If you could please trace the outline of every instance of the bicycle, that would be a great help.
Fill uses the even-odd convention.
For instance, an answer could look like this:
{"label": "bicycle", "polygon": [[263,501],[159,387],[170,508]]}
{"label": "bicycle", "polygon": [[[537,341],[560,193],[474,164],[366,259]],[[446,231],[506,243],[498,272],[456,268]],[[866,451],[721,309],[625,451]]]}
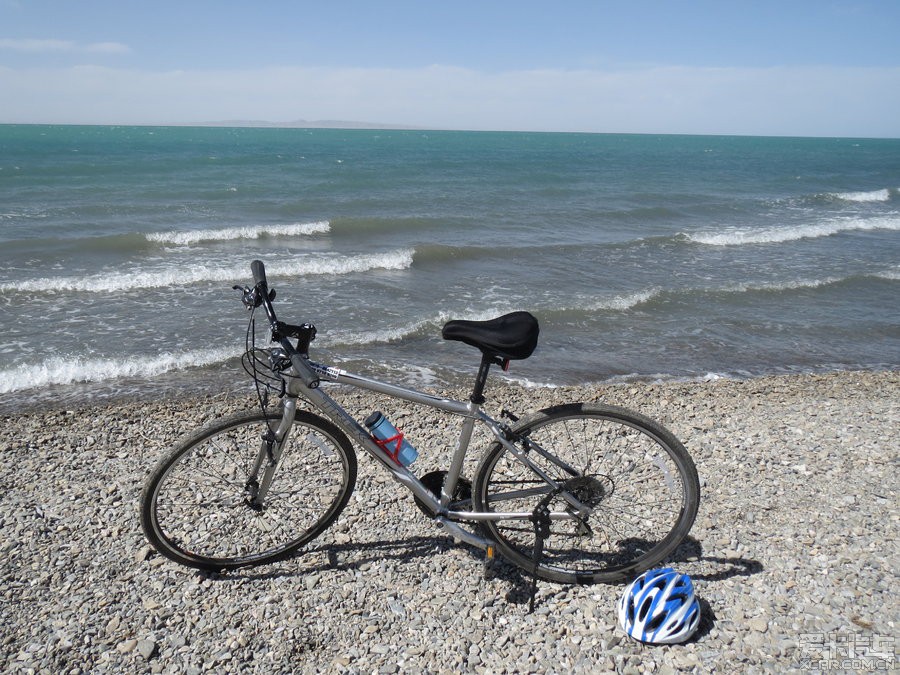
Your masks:
{"label": "bicycle", "polygon": [[[689,533],[699,506],[699,483],[694,463],[681,443],[659,423],[622,407],[576,402],[542,409],[521,420],[504,410],[513,426],[489,417],[481,408],[490,367],[529,357],[537,345],[539,325],[529,312],[515,312],[487,321],[450,320],[442,329],[442,337],[478,348],[482,358],[468,401],[443,398],[311,361],[308,350],[317,330],[312,324],[290,325],[277,320],[263,262],[251,262],[254,287],[235,286],[251,314],[244,363],[257,384],[261,410],[238,413],[212,422],[182,440],[151,472],[141,496],[141,524],[146,537],[160,554],[183,565],[215,572],[274,562],[291,555],[325,531],[345,508],[356,483],[357,459],[352,440],[413,494],[419,507],[453,538],[484,550],[488,561],[497,553],[536,578],[565,583],[619,582],[630,578],[668,557]],[[329,384],[347,385],[433,408],[463,418],[449,469],[418,478],[398,458],[402,433],[393,447],[379,440],[323,390]],[[476,423],[485,425],[494,439],[481,458],[471,482],[460,475]],[[254,313],[262,306],[274,348],[256,348]],[[267,385],[281,396],[281,412],[267,410]],[[301,398],[320,414],[297,407]]]}

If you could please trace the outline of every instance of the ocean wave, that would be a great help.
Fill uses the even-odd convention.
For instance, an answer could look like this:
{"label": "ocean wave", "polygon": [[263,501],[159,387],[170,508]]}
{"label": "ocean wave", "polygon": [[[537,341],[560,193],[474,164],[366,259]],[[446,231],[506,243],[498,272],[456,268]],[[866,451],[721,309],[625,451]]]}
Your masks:
{"label": "ocean wave", "polygon": [[227,241],[245,239],[256,239],[266,236],[306,236],[330,232],[330,224],[327,220],[314,222],[279,225],[268,225],[244,226],[216,229],[189,231],[175,231],[148,233],[144,235],[147,240],[155,243],[170,244],[183,246],[212,241]]}
{"label": "ocean wave", "polygon": [[347,332],[337,331],[329,333],[324,332],[318,336],[317,341],[321,340],[321,344],[328,347],[343,346],[359,346],[371,344],[395,342],[422,332],[435,322],[427,319],[406,324],[402,326],[374,331],[356,332]]}
{"label": "ocean wave", "polygon": [[75,237],[55,236],[51,234],[20,239],[13,239],[3,242],[4,252],[13,254],[17,257],[26,256],[61,256],[65,255],[76,256],[86,253],[105,252],[128,254],[139,254],[151,249],[153,245],[140,234],[126,233],[109,235]]}
{"label": "ocean wave", "polygon": [[356,346],[379,343],[391,343],[415,336],[438,335],[441,327],[450,320],[461,319],[476,321],[487,321],[498,317],[515,309],[493,309],[476,312],[454,312],[442,311],[432,316],[412,321],[396,327],[390,327],[375,331],[319,333],[323,346],[333,347],[338,346]]}
{"label": "ocean wave", "polygon": [[[68,291],[99,292],[124,291],[145,288],[156,288],[187,285],[196,283],[219,282],[234,283],[249,277],[249,260],[238,265],[218,266],[196,263],[186,267],[177,267],[131,272],[115,272],[74,277],[52,277],[13,282],[0,283],[0,293],[28,291],[33,292],[64,292]],[[281,276],[293,277],[298,276],[341,275],[378,269],[393,270],[407,269],[412,265],[414,249],[402,249],[389,252],[351,256],[315,256],[305,255],[288,260],[267,262],[267,271],[270,279]]]}
{"label": "ocean wave", "polygon": [[[434,263],[442,265],[449,262],[463,262],[487,260],[496,260],[498,253],[498,247],[492,244],[480,246],[476,245],[460,245],[438,244],[417,244],[415,257],[418,264]],[[556,243],[536,242],[530,245],[504,246],[501,251],[505,257],[512,258],[533,255],[537,252],[545,254],[545,258],[568,258],[585,250],[585,246],[566,243]],[[605,248],[610,245],[599,244],[599,247]]]}
{"label": "ocean wave", "polygon": [[545,265],[556,263],[560,268],[570,269],[572,259],[592,256],[608,256],[610,252],[627,251],[639,248],[664,248],[683,245],[689,240],[686,235],[680,233],[672,235],[631,236],[613,241],[580,241],[549,242],[544,239],[535,239],[533,243],[524,243],[517,245],[505,244],[501,246],[496,244],[474,245],[455,245],[436,243],[416,244],[416,263],[429,263],[444,264],[450,262],[464,262],[488,260],[494,261],[501,255],[507,259],[523,258],[539,256]]}
{"label": "ocean wave", "polygon": [[[800,278],[770,282],[762,281],[728,284],[716,287],[690,287],[666,289],[659,287],[613,295],[597,299],[582,298],[577,302],[546,307],[534,306],[525,308],[538,315],[542,322],[559,323],[590,321],[599,314],[625,312],[639,306],[679,298],[684,300],[708,298],[712,296],[751,294],[774,294],[813,289],[872,278],[900,279],[900,270],[888,270],[878,273],[816,278]],[[354,332],[350,331],[320,332],[321,345],[331,348],[342,346],[361,346],[369,344],[397,342],[414,337],[438,335],[442,326],[451,319],[464,319],[485,322],[517,308],[512,307],[504,309],[496,307],[476,312],[453,312],[441,311],[431,316],[375,331]]]}
{"label": "ocean wave", "polygon": [[45,219],[50,216],[47,212],[36,207],[34,207],[29,210],[17,211],[10,211],[0,212],[0,220],[20,220],[41,219]]}
{"label": "ocean wave", "polygon": [[647,290],[623,294],[601,299],[593,302],[586,303],[583,308],[590,311],[611,310],[624,311],[645,303],[649,302],[662,294],[663,290],[660,288],[653,288]]}
{"label": "ocean wave", "polygon": [[727,293],[732,294],[754,292],[779,292],[806,289],[813,289],[836,284],[852,279],[854,277],[827,277],[822,279],[798,279],[775,282],[751,282],[728,285],[718,289],[707,289],[711,293]]}
{"label": "ocean wave", "polygon": [[561,385],[546,381],[540,381],[517,375],[511,374],[508,372],[504,374],[504,379],[508,381],[519,385],[526,389],[556,389],[561,387]]}
{"label": "ocean wave", "polygon": [[114,358],[52,357],[36,364],[23,364],[0,371],[0,393],[8,393],[54,385],[67,385],[76,383],[105,381],[126,378],[149,378],[175,370],[214,365],[241,355],[239,350],[221,348],[177,353],[168,353],[138,359],[118,357]]}
{"label": "ocean wave", "polygon": [[885,279],[890,280],[900,280],[900,268],[896,268],[887,270],[871,275],[877,278]]}
{"label": "ocean wave", "polygon": [[468,246],[455,246],[443,244],[422,244],[416,246],[416,261],[420,263],[443,263],[453,260],[477,260],[496,255],[496,249],[492,247]]}
{"label": "ocean wave", "polygon": [[886,188],[878,190],[853,192],[831,193],[829,196],[837,200],[862,203],[871,202],[886,202],[891,200],[891,191]]}
{"label": "ocean wave", "polygon": [[694,233],[681,233],[690,241],[704,245],[719,246],[734,246],[752,244],[782,243],[796,240],[825,237],[848,231],[900,230],[900,217],[893,215],[864,219],[857,218],[849,219],[840,219],[817,223],[780,228],[736,228],[718,232]]}
{"label": "ocean wave", "polygon": [[455,232],[482,231],[483,224],[476,219],[461,217],[454,217],[418,215],[383,217],[373,215],[371,216],[352,216],[334,217],[329,220],[332,232],[338,236],[357,236],[363,233],[369,236],[410,232],[419,234],[425,232],[444,232],[449,229]]}
{"label": "ocean wave", "polygon": [[679,292],[675,290],[667,290],[657,287],[644,290],[625,292],[601,297],[581,296],[570,298],[570,302],[561,303],[551,306],[526,308],[538,315],[541,320],[550,323],[561,323],[566,324],[592,320],[598,314],[625,312],[641,305],[653,302]]}
{"label": "ocean wave", "polygon": [[788,280],[768,282],[751,282],[730,284],[717,288],[701,289],[703,288],[684,289],[684,293],[731,294],[750,293],[777,293],[808,289],[815,289],[842,284],[855,283],[864,283],[868,279],[900,279],[900,270],[892,269],[878,272],[862,273],[843,276],[831,276],[820,278],[801,278]]}
{"label": "ocean wave", "polygon": [[807,289],[814,289],[871,277],[889,279],[900,279],[900,270],[888,270],[883,272],[840,277],[804,278],[767,282],[748,282],[709,287],[696,286],[666,289],[659,287],[651,288],[646,290],[620,294],[596,300],[587,300],[572,306],[559,306],[544,312],[548,316],[589,316],[595,313],[610,311],[617,312],[629,310],[637,306],[678,297],[743,294],[744,293],[776,293]]}

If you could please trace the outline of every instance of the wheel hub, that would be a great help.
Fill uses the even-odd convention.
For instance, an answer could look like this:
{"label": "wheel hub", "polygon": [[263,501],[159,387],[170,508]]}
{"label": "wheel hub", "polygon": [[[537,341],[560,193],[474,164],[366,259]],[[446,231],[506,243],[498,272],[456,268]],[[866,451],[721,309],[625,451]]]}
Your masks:
{"label": "wheel hub", "polygon": [[614,493],[614,485],[611,479],[607,476],[600,474],[596,475],[591,475],[581,476],[570,479],[564,483],[564,489],[568,491],[582,503],[591,508],[594,508]]}

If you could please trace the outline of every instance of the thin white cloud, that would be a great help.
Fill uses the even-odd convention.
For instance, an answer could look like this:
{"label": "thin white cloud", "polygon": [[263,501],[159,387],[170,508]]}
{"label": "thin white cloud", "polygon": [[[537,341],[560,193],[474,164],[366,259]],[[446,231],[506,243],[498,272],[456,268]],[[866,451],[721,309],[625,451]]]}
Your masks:
{"label": "thin white cloud", "polygon": [[124,54],[131,51],[127,45],[117,42],[101,42],[85,44],[80,44],[73,41],[52,39],[18,39],[0,38],[0,50],[5,50],[31,54],[62,53]]}
{"label": "thin white cloud", "polygon": [[97,43],[92,43],[84,46],[82,50],[89,53],[108,54],[123,54],[130,53],[131,49],[125,44],[117,42],[99,42]]}
{"label": "thin white cloud", "polygon": [[0,69],[0,96],[4,101],[0,122],[139,124],[192,124],[223,120],[263,120],[285,123],[295,120],[348,120],[439,128],[658,133],[900,137],[900,68],[829,68],[825,67],[735,68],[650,67],[625,70],[540,70],[488,73],[462,68],[438,66],[416,69],[334,68],[274,68],[245,70],[147,72],[91,66],[62,69]]}
{"label": "thin white cloud", "polygon": [[75,43],[70,41],[49,39],[8,39],[0,38],[0,49],[28,53],[36,53],[59,52],[71,51],[75,49]]}

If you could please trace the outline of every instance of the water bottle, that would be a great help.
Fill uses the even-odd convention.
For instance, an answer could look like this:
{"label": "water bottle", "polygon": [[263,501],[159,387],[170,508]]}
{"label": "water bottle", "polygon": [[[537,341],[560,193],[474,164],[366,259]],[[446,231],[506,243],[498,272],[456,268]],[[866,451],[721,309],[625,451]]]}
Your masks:
{"label": "water bottle", "polygon": [[379,411],[375,411],[365,419],[364,423],[370,430],[377,444],[393,459],[404,466],[409,466],[418,457],[418,453],[412,445],[404,439],[404,435]]}

